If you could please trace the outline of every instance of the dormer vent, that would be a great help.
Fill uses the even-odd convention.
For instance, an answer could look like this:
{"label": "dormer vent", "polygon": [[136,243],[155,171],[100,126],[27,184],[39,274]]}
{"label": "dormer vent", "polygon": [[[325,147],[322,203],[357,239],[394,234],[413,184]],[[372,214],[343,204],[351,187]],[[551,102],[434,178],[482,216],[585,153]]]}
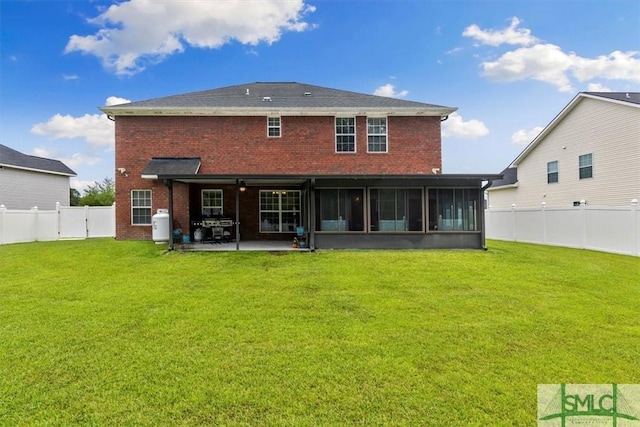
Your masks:
{"label": "dormer vent", "polygon": [[263,97],[262,101],[265,102],[270,102],[272,101],[271,97],[267,96]]}
{"label": "dormer vent", "polygon": [[311,96],[311,92],[304,92],[304,96],[306,97]]}

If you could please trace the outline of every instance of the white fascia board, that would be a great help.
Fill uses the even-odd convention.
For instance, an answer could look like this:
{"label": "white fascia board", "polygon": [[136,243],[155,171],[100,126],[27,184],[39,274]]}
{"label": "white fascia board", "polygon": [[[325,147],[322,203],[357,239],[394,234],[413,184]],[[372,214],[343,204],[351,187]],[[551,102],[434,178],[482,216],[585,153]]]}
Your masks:
{"label": "white fascia board", "polygon": [[54,171],[37,169],[33,168],[30,168],[8,164],[6,164],[0,163],[0,167],[5,167],[7,168],[21,170],[33,172],[44,173],[54,175],[58,175],[62,176],[73,177],[77,176],[77,174],[72,174]]}
{"label": "white fascia board", "polygon": [[156,180],[158,179],[158,175],[141,175],[141,178],[144,179]]}
{"label": "white fascia board", "polygon": [[512,184],[495,187],[491,187],[486,189],[485,191],[495,191],[513,188],[518,188],[519,186],[517,181],[516,183]]}
{"label": "white fascia board", "polygon": [[237,116],[334,116],[338,115],[353,116],[390,116],[394,115],[403,116],[435,116],[440,117],[447,116],[456,111],[458,108],[331,108],[310,108],[306,109],[294,108],[228,108],[155,108],[144,107],[132,108],[122,107],[116,108],[103,106],[100,110],[110,116]]}

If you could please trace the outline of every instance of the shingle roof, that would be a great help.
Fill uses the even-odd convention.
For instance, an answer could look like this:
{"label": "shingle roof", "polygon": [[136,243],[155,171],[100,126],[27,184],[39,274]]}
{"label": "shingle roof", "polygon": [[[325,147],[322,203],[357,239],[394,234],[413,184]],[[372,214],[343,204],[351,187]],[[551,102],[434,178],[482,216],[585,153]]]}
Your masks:
{"label": "shingle roof", "polygon": [[201,160],[199,157],[195,158],[163,158],[153,157],[141,173],[143,177],[147,175],[151,176],[168,175],[193,175],[197,173],[201,165]]}
{"label": "shingle roof", "polygon": [[505,169],[500,173],[504,177],[493,181],[489,189],[494,189],[498,187],[511,186],[517,182],[517,168],[511,167]]}
{"label": "shingle roof", "polygon": [[76,176],[76,173],[59,160],[45,158],[28,155],[19,152],[1,144],[0,145],[0,165],[8,167],[12,167],[20,169],[24,169],[69,176]]}
{"label": "shingle roof", "polygon": [[186,113],[190,110],[196,113],[215,113],[222,114],[235,110],[245,110],[269,112],[274,110],[283,111],[339,110],[348,109],[368,111],[372,110],[387,111],[404,111],[416,113],[421,110],[424,115],[447,115],[456,110],[456,108],[353,92],[294,82],[286,83],[282,82],[270,83],[257,82],[140,101],[100,108],[109,115],[134,115],[138,113],[152,114],[172,111]]}
{"label": "shingle roof", "polygon": [[620,101],[627,102],[635,104],[640,104],[640,92],[583,92],[584,94]]}

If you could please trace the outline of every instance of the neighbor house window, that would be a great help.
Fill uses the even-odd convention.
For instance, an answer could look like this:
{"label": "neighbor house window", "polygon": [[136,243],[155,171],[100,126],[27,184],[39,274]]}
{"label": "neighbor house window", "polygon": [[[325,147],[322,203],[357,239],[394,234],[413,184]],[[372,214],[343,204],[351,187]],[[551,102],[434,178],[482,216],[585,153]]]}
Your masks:
{"label": "neighbor house window", "polygon": [[280,137],[281,135],[281,121],[280,117],[268,117],[267,120],[267,125],[268,137]]}
{"label": "neighbor house window", "polygon": [[206,189],[201,191],[202,211],[202,216],[221,216],[223,213],[223,191],[219,189]]}
{"label": "neighbor house window", "polygon": [[364,231],[364,211],[363,207],[364,199],[364,189],[318,189],[316,192],[316,231]]}
{"label": "neighbor house window", "polygon": [[547,162],[547,179],[548,183],[557,183],[559,179],[558,166],[558,161]]}
{"label": "neighbor house window", "polygon": [[336,117],[335,121],[336,129],[336,152],[356,152],[355,139],[355,118],[344,118]]}
{"label": "neighbor house window", "polygon": [[429,230],[436,231],[475,231],[479,230],[477,218],[481,208],[478,189],[429,189]]}
{"label": "neighbor house window", "polygon": [[386,188],[384,189],[370,189],[370,231],[390,232],[407,231],[423,231],[423,214],[422,189],[402,189]]}
{"label": "neighbor house window", "polygon": [[592,153],[579,156],[579,179],[592,178],[593,176],[593,164]]}
{"label": "neighbor house window", "polygon": [[150,225],[152,218],[152,190],[131,190],[131,207],[132,225]]}
{"label": "neighbor house window", "polygon": [[297,228],[300,224],[301,212],[300,191],[290,190],[260,190],[260,232],[265,233],[295,233]]}
{"label": "neighbor house window", "polygon": [[367,124],[368,152],[387,152],[387,118],[367,118]]}

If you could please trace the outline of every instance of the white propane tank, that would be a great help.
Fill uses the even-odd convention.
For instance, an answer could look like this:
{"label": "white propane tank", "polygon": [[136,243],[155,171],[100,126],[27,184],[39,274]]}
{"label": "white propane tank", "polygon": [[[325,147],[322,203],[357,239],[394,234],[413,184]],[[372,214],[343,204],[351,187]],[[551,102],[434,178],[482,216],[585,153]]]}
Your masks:
{"label": "white propane tank", "polygon": [[156,214],[152,216],[152,238],[154,242],[159,243],[167,243],[170,241],[170,237],[169,216],[168,209],[158,209]]}

